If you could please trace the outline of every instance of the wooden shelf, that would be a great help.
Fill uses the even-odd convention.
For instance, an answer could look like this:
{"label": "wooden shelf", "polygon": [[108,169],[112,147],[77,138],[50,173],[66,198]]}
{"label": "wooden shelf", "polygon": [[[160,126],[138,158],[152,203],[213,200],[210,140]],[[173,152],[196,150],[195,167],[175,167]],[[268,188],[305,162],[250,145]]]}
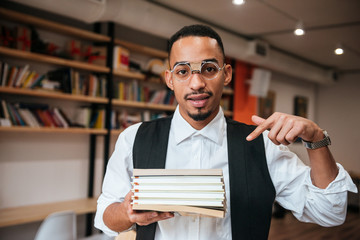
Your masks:
{"label": "wooden shelf", "polygon": [[124,129],[112,129],[111,131],[111,135],[118,135],[124,131]]}
{"label": "wooden shelf", "polygon": [[107,134],[107,130],[105,129],[100,129],[80,128],[73,127],[67,128],[46,127],[40,127],[18,126],[12,126],[8,127],[4,126],[0,126],[0,132],[17,132],[38,133],[65,133],[86,134],[92,134],[103,135]]}
{"label": "wooden shelf", "polygon": [[228,95],[233,95],[233,89],[225,88],[223,90],[223,94]]}
{"label": "wooden shelf", "polygon": [[122,70],[114,70],[113,72],[114,76],[118,76],[121,77],[137,79],[141,80],[145,80],[145,75],[137,72],[134,72]]}
{"label": "wooden shelf", "polygon": [[33,96],[38,97],[49,98],[66,100],[75,101],[86,102],[95,103],[106,104],[108,101],[108,99],[104,97],[94,97],[82,95],[77,95],[58,92],[52,92],[44,90],[36,89],[27,89],[8,87],[0,87],[0,93],[14,94],[23,95]]}
{"label": "wooden shelf", "polygon": [[224,111],[224,115],[228,117],[232,117],[233,116],[233,112],[231,111]]}
{"label": "wooden shelf", "polygon": [[143,102],[129,101],[114,99],[112,101],[113,106],[117,106],[133,108],[138,108],[151,110],[168,111],[174,111],[176,108],[177,107],[172,105],[158,104],[149,103]]}
{"label": "wooden shelf", "polygon": [[0,209],[0,227],[4,227],[22,224],[40,221],[44,220],[48,215],[54,212],[61,211],[71,210],[76,212],[76,214],[80,214],[91,213],[96,211],[96,203],[97,199],[93,198],[88,199],[82,199],[67,201],[57,202],[44,204],[40,204],[27,206]]}
{"label": "wooden shelf", "polygon": [[8,56],[26,60],[39,62],[43,63],[56,65],[68,67],[95,72],[105,73],[109,73],[110,69],[107,67],[100,66],[98,65],[81,62],[73,60],[64,59],[56,57],[46,55],[42,54],[34,53],[27,51],[18,50],[0,46],[0,54]]}
{"label": "wooden shelf", "polygon": [[33,25],[37,27],[57,33],[64,34],[83,39],[91,41],[102,42],[110,42],[111,38],[105,35],[98,34],[93,32],[61,24],[36,17],[21,13],[14,11],[8,9],[0,8],[0,14],[1,18],[10,20],[28,25]]}
{"label": "wooden shelf", "polygon": [[124,47],[130,50],[131,51],[147,55],[164,59],[168,57],[168,56],[167,52],[159,50],[144,46],[121,40],[117,39],[115,39],[114,42],[116,44]]}

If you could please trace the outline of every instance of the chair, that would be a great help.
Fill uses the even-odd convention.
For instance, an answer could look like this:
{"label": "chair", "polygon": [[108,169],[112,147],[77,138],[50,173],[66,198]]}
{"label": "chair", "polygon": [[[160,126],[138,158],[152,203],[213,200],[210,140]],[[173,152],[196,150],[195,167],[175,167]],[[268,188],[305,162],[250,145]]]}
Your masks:
{"label": "chair", "polygon": [[76,240],[77,235],[76,222],[76,217],[75,212],[71,211],[65,211],[61,212],[56,212],[51,214],[43,221],[38,230],[34,240]]}
{"label": "chair", "polygon": [[71,211],[63,211],[57,212],[51,214],[47,217],[45,219],[40,226],[38,230],[34,240],[93,240],[106,240],[113,239],[106,236],[105,234],[101,233],[86,237],[77,239],[77,225],[76,216],[75,212]]}

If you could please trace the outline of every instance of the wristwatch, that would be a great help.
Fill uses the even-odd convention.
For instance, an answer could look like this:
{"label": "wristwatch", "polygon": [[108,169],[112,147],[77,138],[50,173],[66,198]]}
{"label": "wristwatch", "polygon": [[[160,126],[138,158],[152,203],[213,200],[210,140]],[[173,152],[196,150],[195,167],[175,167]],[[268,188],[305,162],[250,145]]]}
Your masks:
{"label": "wristwatch", "polygon": [[329,136],[327,132],[328,131],[323,130],[323,133],[325,137],[321,140],[316,142],[311,142],[302,140],[303,144],[307,149],[311,149],[312,150],[316,149],[330,145],[331,145],[331,141]]}

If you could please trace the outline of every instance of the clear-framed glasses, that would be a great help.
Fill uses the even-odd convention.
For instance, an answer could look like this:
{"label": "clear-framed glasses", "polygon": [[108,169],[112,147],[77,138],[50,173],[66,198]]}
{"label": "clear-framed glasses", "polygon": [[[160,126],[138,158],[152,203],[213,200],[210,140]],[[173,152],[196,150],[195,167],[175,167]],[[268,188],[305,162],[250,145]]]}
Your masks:
{"label": "clear-framed glasses", "polygon": [[223,67],[220,68],[216,62],[210,61],[202,61],[204,62],[197,63],[181,62],[177,63],[171,71],[172,74],[175,80],[182,82],[189,80],[192,74],[197,73],[199,73],[204,80],[212,80],[216,78],[221,70],[225,67],[226,64],[224,63]]}

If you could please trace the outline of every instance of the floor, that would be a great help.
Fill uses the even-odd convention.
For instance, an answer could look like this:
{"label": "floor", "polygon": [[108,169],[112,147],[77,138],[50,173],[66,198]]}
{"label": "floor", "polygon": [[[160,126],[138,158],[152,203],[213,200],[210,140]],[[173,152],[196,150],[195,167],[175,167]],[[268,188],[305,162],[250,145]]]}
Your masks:
{"label": "floor", "polygon": [[346,220],[344,224],[340,226],[327,228],[319,226],[315,224],[305,223],[300,222],[296,219],[295,219],[291,213],[286,213],[284,218],[279,219],[273,218],[270,230],[269,240],[332,240],[360,240],[360,212],[349,211]]}
{"label": "floor", "polygon": [[[285,214],[284,218],[273,218],[271,226],[268,240],[360,240],[360,212],[349,211],[346,220],[344,224],[340,226],[328,228],[319,226],[319,225],[307,223],[303,223],[294,218],[292,214],[288,212]],[[119,235],[115,240],[135,240],[135,232],[128,232]]]}

